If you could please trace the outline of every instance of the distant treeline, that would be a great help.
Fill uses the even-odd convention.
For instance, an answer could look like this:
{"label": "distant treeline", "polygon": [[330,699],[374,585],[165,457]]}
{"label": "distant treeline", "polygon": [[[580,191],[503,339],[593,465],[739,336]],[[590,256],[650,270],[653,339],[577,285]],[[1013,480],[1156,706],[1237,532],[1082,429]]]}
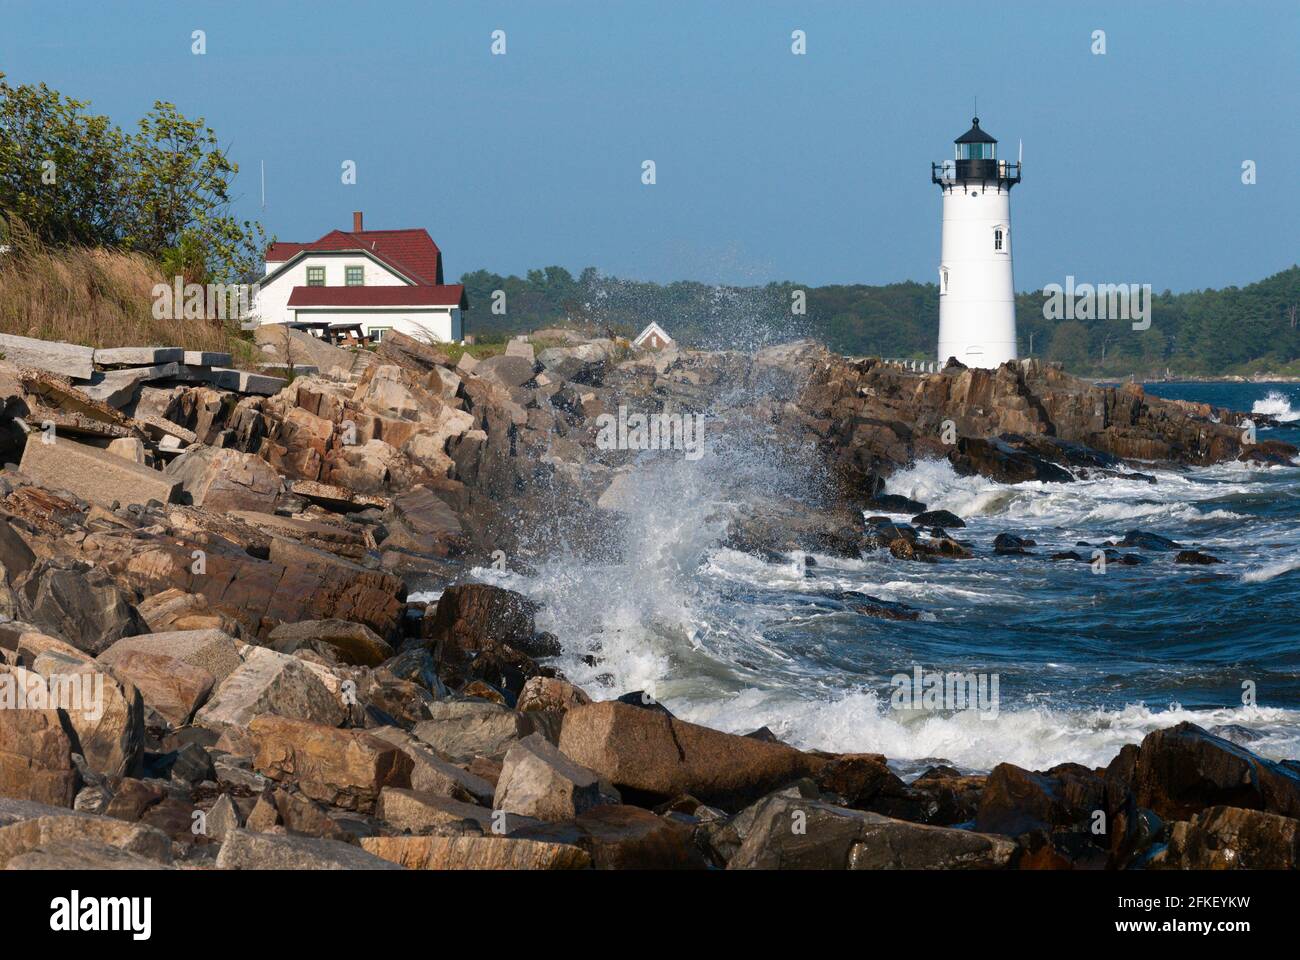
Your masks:
{"label": "distant treeline", "polygon": [[[844,354],[932,359],[938,329],[938,285],[904,282],[882,286],[846,285],[807,287],[789,281],[757,287],[722,287],[687,281],[664,285],[601,276],[589,266],[576,277],[562,267],[550,266],[521,278],[477,271],[462,276],[470,303],[466,329],[484,340],[556,325],[577,325],[631,336],[653,319],[683,344],[701,347],[744,347],[807,335]],[[1040,357],[1062,361],[1073,373],[1101,375],[1160,374],[1168,368],[1177,373],[1205,375],[1257,372],[1300,372],[1300,266],[1295,266],[1248,286],[1180,293],[1151,293],[1151,329],[1133,330],[1129,320],[1045,320],[1043,291],[1018,294],[1016,303],[1020,354]]]}

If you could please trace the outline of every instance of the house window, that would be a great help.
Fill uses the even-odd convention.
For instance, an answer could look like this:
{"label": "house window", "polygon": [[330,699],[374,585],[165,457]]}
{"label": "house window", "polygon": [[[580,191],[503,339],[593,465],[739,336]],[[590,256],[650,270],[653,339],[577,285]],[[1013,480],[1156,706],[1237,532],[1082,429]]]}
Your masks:
{"label": "house window", "polygon": [[369,334],[371,341],[375,343],[381,343],[386,333],[392,329],[391,327],[370,327]]}
{"label": "house window", "polygon": [[363,271],[363,266],[346,266],[346,286],[364,286]]}
{"label": "house window", "polygon": [[307,286],[325,286],[325,269],[323,266],[307,267]]}

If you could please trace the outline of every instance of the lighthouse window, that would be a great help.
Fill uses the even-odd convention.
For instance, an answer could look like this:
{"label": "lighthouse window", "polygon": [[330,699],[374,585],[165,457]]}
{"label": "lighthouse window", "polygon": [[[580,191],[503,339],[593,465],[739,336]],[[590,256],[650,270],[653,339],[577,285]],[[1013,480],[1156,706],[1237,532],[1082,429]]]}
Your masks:
{"label": "lighthouse window", "polygon": [[942,291],[945,295],[948,291],[949,279],[949,274],[947,268],[941,271],[942,287]]}
{"label": "lighthouse window", "polygon": [[1003,250],[1003,231],[1000,229],[996,229],[994,233],[994,247],[997,252]]}

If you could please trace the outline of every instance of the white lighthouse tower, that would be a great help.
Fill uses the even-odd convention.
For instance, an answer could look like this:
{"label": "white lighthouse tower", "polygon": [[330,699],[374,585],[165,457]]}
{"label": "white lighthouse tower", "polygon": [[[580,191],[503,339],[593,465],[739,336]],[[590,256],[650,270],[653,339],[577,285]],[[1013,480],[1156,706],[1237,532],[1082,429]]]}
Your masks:
{"label": "white lighthouse tower", "polygon": [[955,140],[955,160],[932,165],[932,181],[941,187],[943,202],[941,260],[939,268],[940,311],[938,357],[941,364],[953,357],[970,367],[994,368],[1017,357],[1011,233],[1009,200],[1011,188],[1020,181],[1020,164],[996,159],[996,140],[981,129],[977,116],[970,130]]}

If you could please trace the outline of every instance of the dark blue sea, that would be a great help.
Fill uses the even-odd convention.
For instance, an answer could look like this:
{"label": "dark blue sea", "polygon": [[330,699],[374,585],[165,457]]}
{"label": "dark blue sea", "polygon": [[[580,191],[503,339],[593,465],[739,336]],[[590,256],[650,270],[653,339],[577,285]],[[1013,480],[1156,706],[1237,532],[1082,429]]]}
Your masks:
{"label": "dark blue sea", "polygon": [[[654,463],[633,476],[635,507],[612,521],[624,546],[622,563],[598,566],[556,559],[532,577],[478,570],[479,576],[528,593],[545,604],[541,623],[565,644],[557,666],[600,698],[646,689],[681,717],[741,733],[766,725],[785,740],[810,748],[884,752],[906,773],[939,759],[978,772],[1004,760],[1039,769],[1065,760],[1100,766],[1154,729],[1190,719],[1275,758],[1300,758],[1300,466],[1264,467],[1239,462],[1188,470],[1151,469],[1158,482],[1106,479],[1008,485],[954,474],[947,462],[923,462],[891,478],[887,489],[963,516],[969,526],[955,533],[974,547],[976,559],[929,564],[896,560],[885,552],[850,561],[824,555],[772,564],[719,546],[729,493],[718,483],[719,467],[707,457],[697,463]],[[1148,386],[1152,394],[1271,414],[1283,423],[1258,435],[1300,444],[1300,384],[1167,383]],[[919,670],[997,678],[998,699],[991,709],[899,703],[897,677]],[[1145,561],[1132,567],[1111,562],[1101,574],[1088,562],[1051,561],[1051,553],[1095,546],[1135,529],[1159,534],[1223,560],[1212,566],[1174,565],[1174,552],[1129,549]],[[919,608],[920,620],[894,622],[861,615],[833,599],[839,591],[857,591]],[[995,556],[990,542],[1003,531],[1037,541],[1029,556]]]}

